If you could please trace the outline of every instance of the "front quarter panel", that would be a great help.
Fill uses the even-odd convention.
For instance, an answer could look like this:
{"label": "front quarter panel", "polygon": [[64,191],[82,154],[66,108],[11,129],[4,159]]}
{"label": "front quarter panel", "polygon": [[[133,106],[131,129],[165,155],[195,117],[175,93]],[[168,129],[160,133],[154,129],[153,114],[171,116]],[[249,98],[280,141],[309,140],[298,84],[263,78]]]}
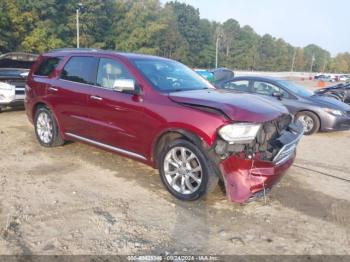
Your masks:
{"label": "front quarter panel", "polygon": [[190,133],[196,136],[209,147],[212,146],[216,139],[217,135],[217,131],[220,127],[230,122],[222,115],[203,111],[173,102],[165,95],[160,95],[161,97],[149,99],[146,103],[146,98],[144,107],[145,109],[144,130],[148,131],[143,135],[153,139],[145,139],[147,142],[148,153],[147,154],[149,159],[152,159],[154,145],[156,144],[158,140],[163,134],[176,130],[182,130]]}

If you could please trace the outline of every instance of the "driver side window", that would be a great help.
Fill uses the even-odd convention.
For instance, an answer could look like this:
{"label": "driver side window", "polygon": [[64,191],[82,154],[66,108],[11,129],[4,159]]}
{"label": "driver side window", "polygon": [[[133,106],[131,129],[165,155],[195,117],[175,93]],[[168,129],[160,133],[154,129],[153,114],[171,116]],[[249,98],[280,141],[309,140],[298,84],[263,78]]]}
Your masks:
{"label": "driver side window", "polygon": [[274,93],[280,93],[284,96],[282,97],[288,98],[289,94],[282,89],[272,84],[266,82],[256,81],[255,81],[253,85],[253,92],[258,94],[265,95],[273,96]]}
{"label": "driver side window", "polygon": [[112,59],[105,58],[101,58],[99,62],[98,72],[97,77],[97,85],[104,88],[109,89],[113,89],[113,87],[115,80],[126,79],[134,79],[125,67],[125,66],[118,62]]}

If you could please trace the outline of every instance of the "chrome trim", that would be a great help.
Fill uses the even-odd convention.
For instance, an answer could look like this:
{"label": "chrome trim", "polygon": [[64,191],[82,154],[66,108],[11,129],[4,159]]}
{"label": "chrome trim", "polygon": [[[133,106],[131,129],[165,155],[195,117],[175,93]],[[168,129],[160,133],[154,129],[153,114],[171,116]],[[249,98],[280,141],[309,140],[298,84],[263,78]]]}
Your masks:
{"label": "chrome trim", "polygon": [[[275,157],[274,156],[273,162],[275,165],[279,165],[287,161],[295,151],[296,148],[298,144],[304,133],[302,133],[304,132],[300,133],[296,139],[289,143],[283,146]],[[285,155],[280,160],[281,155]]]}
{"label": "chrome trim", "polygon": [[98,96],[90,96],[90,99],[94,100],[101,101],[104,99]]}
{"label": "chrome trim", "polygon": [[86,138],[70,133],[64,133],[69,136],[85,142],[101,147],[120,153],[127,155],[144,160],[148,160],[143,156],[123,149],[122,149],[98,142],[90,139]]}
{"label": "chrome trim", "polygon": [[89,84],[78,82],[73,81],[60,78],[58,78],[58,80],[71,83],[83,85],[90,87],[93,87],[93,84]]}
{"label": "chrome trim", "polygon": [[58,88],[51,87],[47,88],[51,91],[56,92],[58,91]]}

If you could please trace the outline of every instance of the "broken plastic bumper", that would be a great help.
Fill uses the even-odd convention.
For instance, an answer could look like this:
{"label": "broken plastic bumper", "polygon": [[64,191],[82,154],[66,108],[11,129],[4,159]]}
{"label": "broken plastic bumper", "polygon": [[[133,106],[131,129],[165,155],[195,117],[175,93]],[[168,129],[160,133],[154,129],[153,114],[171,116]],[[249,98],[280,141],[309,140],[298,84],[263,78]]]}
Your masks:
{"label": "broken plastic bumper", "polygon": [[222,161],[219,165],[220,170],[225,183],[226,193],[230,201],[241,203],[247,201],[252,197],[260,192],[269,190],[273,185],[277,183],[293,163],[296,155],[296,148],[303,134],[301,133],[297,134],[287,133],[280,138],[285,142],[283,147],[279,151],[272,161],[267,161],[259,160],[257,156],[253,159],[249,159],[241,155],[234,155]]}
{"label": "broken plastic bumper", "polygon": [[280,179],[293,163],[295,158],[295,151],[291,157],[281,164],[277,165],[272,162],[255,160],[244,159],[237,156],[232,156],[220,163],[220,169],[225,183],[226,193],[230,201],[241,203],[245,202],[257,193],[271,188]]}

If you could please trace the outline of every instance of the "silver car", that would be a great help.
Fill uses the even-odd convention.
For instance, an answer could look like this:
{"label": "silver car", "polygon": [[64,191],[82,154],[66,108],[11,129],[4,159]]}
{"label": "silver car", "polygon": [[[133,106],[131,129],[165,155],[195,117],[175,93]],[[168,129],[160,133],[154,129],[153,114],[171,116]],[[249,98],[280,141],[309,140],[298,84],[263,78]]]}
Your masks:
{"label": "silver car", "polygon": [[322,95],[315,94],[312,92],[290,81],[274,78],[267,77],[243,76],[241,77],[236,77],[221,84],[217,87],[239,92],[253,93],[267,97],[270,97],[271,101],[281,103],[294,115],[296,120],[298,120],[303,124],[305,135],[310,135],[320,131],[333,131],[350,130],[350,106],[338,100]]}

